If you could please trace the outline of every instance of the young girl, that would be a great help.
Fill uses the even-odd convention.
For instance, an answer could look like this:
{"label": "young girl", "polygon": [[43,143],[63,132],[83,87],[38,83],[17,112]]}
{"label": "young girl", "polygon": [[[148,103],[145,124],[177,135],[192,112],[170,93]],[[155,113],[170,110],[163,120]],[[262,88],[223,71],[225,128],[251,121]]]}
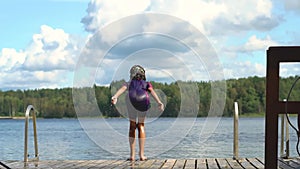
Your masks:
{"label": "young girl", "polygon": [[[128,89],[128,93],[126,99],[127,106],[130,123],[129,132],[130,156],[127,160],[134,161],[135,159],[135,132],[136,128],[138,129],[139,147],[139,156],[141,161],[148,159],[144,155],[144,148],[146,133],[145,135],[144,123],[147,111],[150,107],[150,99],[148,93],[149,91],[153,97],[159,105],[159,109],[162,111],[164,110],[164,106],[157,95],[153,88],[151,83],[146,81],[145,71],[143,67],[139,65],[134,65],[130,70],[130,82],[124,83],[122,87],[118,90],[111,100],[112,104],[116,104],[118,97],[124,92]],[[138,120],[138,123],[135,121]]]}

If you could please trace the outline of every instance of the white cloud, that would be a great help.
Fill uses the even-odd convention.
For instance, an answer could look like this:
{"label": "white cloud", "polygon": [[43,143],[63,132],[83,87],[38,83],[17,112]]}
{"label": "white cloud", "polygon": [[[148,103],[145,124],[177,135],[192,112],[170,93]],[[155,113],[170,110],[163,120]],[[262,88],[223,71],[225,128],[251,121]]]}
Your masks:
{"label": "white cloud", "polygon": [[[196,46],[201,46],[201,54],[209,53],[213,52],[207,50],[213,50],[202,44],[203,39],[194,39],[193,34],[190,30],[187,23],[183,24],[168,24],[168,20],[159,20],[159,18],[142,18],[132,21],[132,25],[128,26],[119,20],[119,25],[114,28],[107,29],[104,27],[115,21],[129,15],[140,13],[145,11],[162,13],[177,17],[189,22],[196,27],[206,36],[220,38],[224,35],[230,36],[245,31],[263,31],[270,30],[277,26],[279,21],[279,17],[273,15],[272,10],[273,6],[270,0],[236,1],[237,0],[215,1],[206,1],[192,0],[188,1],[178,0],[171,1],[167,0],[151,1],[143,1],[139,3],[133,3],[127,2],[133,5],[125,5],[119,2],[102,0],[92,0],[89,5],[86,16],[81,20],[87,31],[94,32],[100,28],[105,28],[100,39],[102,42],[96,41],[98,46],[104,46],[108,43],[116,42],[121,37],[129,33],[133,33],[138,29],[136,25],[143,24],[143,31],[157,32],[157,33],[181,35],[184,39],[179,39],[190,42]],[[244,46],[232,50],[243,52],[251,52],[265,49],[269,45],[277,44],[268,36],[264,39],[260,39],[253,35]],[[135,45],[129,45],[127,51],[137,46]],[[259,68],[259,65],[252,65],[252,69],[253,67]],[[210,63],[209,67],[218,66]],[[118,10],[119,6],[122,6],[122,9]],[[150,41],[154,44],[158,42]],[[215,42],[220,43],[217,39]],[[130,51],[135,52],[135,50]]]}
{"label": "white cloud", "polygon": [[[271,30],[277,26],[282,19],[278,16],[274,15],[273,5],[271,0],[255,0],[247,1],[227,0],[221,1],[191,0],[187,1],[181,0],[129,0],[125,1],[113,0],[91,0],[88,7],[86,16],[83,16],[81,21],[84,25],[85,30],[92,33],[101,28],[105,27],[111,23],[127,16],[145,12],[155,12],[166,14],[177,17],[190,23],[211,40],[213,40],[214,46],[222,46],[226,51],[219,52],[226,55],[235,53],[244,52],[248,53],[265,50],[269,46],[278,44],[271,36],[267,35],[263,38],[259,37],[255,35],[251,36],[243,46],[228,47],[224,42],[232,36],[236,36],[249,31],[254,34],[257,32],[264,33]],[[81,53],[80,49],[85,44],[85,39],[77,39],[63,30],[50,27],[46,25],[42,25],[39,33],[33,35],[32,40],[28,48],[18,51],[14,49],[5,48],[1,50],[0,59],[1,78],[0,83],[4,84],[8,87],[12,84],[19,84],[18,88],[36,86],[41,83],[39,87],[44,86],[59,86],[67,84],[71,85],[70,77],[77,62],[77,57]],[[143,31],[174,34],[187,39],[178,39],[196,45],[201,44],[201,56],[213,51],[202,43],[203,39],[194,39],[193,33],[187,23],[183,22],[176,24],[170,24],[166,21],[151,20],[151,18],[139,18],[142,20],[134,20],[130,26],[124,25],[121,21],[118,26],[104,31],[100,40],[90,45],[98,46],[98,51],[94,55],[82,59],[82,61],[98,66],[100,52],[104,52],[109,43],[116,42],[120,37],[141,28],[136,23],[143,23]],[[161,40],[144,38],[144,42],[137,43],[136,39],[130,40],[120,46],[114,46],[120,49],[115,51],[106,60],[101,63],[105,64],[98,73],[105,76],[105,84],[110,80],[105,75],[114,73],[112,66],[119,64],[126,56],[143,49],[151,47],[164,46],[161,48],[172,51],[174,44]],[[265,66],[259,63],[249,62],[236,62],[224,67],[229,77],[256,75],[265,75]],[[203,64],[201,68],[191,67],[193,60],[189,60],[189,51],[179,50],[173,50],[173,52],[185,58],[186,66],[197,74],[197,78],[202,79],[204,78],[209,79]],[[165,69],[166,73],[158,74],[156,69],[149,69],[159,78],[169,77],[170,71],[184,77],[184,71],[174,68],[176,64],[169,60],[167,65],[165,62],[155,63],[150,60],[148,66],[163,64],[170,67]],[[299,9],[296,1],[288,0],[285,4],[287,9]],[[29,80],[37,84],[29,84],[25,82]],[[246,36],[242,36],[238,43],[242,40]],[[241,57],[238,55],[234,54],[235,57]],[[11,76],[19,77],[13,79]],[[209,67],[214,66],[212,63]],[[126,77],[128,73],[126,70]]]}
{"label": "white cloud", "polygon": [[8,72],[12,71],[13,68],[17,65],[19,65],[23,63],[25,58],[25,53],[21,51],[19,52],[14,49],[8,48],[3,48],[0,53],[0,68],[2,72]]}
{"label": "white cloud", "polygon": [[269,30],[277,26],[280,18],[272,15],[272,2],[268,0],[236,1],[237,0],[215,1],[209,1],[191,0],[187,1],[181,0],[159,0],[155,1],[143,0],[117,1],[107,0],[92,0],[89,5],[86,16],[82,19],[82,23],[84,24],[87,31],[93,32],[104,25],[105,25],[123,17],[147,11],[168,14],[178,17],[191,23],[197,27],[202,32],[207,35],[224,34],[229,32],[234,33],[241,31],[252,30]]}
{"label": "white cloud", "polygon": [[75,65],[79,49],[80,48],[75,40],[73,40],[71,36],[63,31],[62,29],[54,29],[46,25],[41,25],[41,33],[33,35],[32,43],[30,45],[26,50],[26,58],[22,66],[22,69],[31,70],[40,70],[49,71],[59,69],[68,70],[72,70]]}
{"label": "white cloud", "polygon": [[272,40],[270,36],[266,36],[264,39],[260,39],[255,36],[257,35],[254,35],[250,37],[247,42],[240,50],[243,52],[250,52],[263,50],[267,50],[269,46],[274,46],[278,45],[278,43]]}
{"label": "white cloud", "polygon": [[[211,78],[220,80],[222,74],[219,70],[220,66],[218,59],[214,50],[205,36],[194,29],[188,23],[170,16],[148,14],[150,15],[136,15],[126,20],[122,20],[106,27],[95,35],[89,42],[88,48],[85,54],[80,57],[78,68],[85,67],[90,67],[96,69],[97,65],[101,70],[95,79],[98,84],[106,84],[111,82],[114,72],[117,71],[119,76],[117,79],[128,79],[128,69],[135,64],[142,64],[146,67],[156,67],[165,70],[164,77],[170,77],[162,79],[167,81],[182,80],[213,80]],[[111,30],[116,34],[111,35],[104,32]],[[163,76],[156,76],[156,73],[153,77],[161,80]],[[155,32],[152,34],[139,34],[142,32]],[[128,39],[121,41],[124,37],[128,37]],[[108,48],[108,54],[103,56]],[[118,31],[112,30],[116,26]],[[113,48],[110,48],[108,44],[112,44]],[[119,29],[120,25],[125,29]],[[129,37],[127,33],[130,35],[138,35]],[[209,78],[207,71],[211,73]],[[133,29],[131,25],[137,26]],[[117,66],[119,70],[115,70]],[[199,73],[196,76],[195,72]],[[113,63],[111,60],[115,60]]]}
{"label": "white cloud", "polygon": [[205,27],[206,27],[207,23],[211,22],[213,20],[221,14],[226,12],[226,7],[224,3],[218,3],[211,1],[205,1],[191,0],[187,2],[182,0],[178,0],[170,1],[166,0],[162,0],[160,1],[152,1],[152,3],[150,9],[151,11],[156,12],[168,14],[178,17],[184,20],[188,21],[197,27],[203,33],[207,31]]}
{"label": "white cloud", "polygon": [[220,52],[225,53],[228,58],[235,58],[241,55],[238,54],[240,53],[244,53],[251,54],[254,52],[264,51],[268,49],[271,46],[275,46],[279,45],[279,43],[271,39],[271,38],[268,34],[267,36],[263,38],[259,38],[255,35],[253,35],[248,38],[248,41],[241,45],[229,46],[224,46]]}
{"label": "white cloud", "polygon": [[7,73],[0,73],[0,77],[1,89],[26,89],[45,88],[57,88],[68,87],[71,85],[70,80],[71,78],[69,77],[71,73],[63,70],[55,70],[50,72],[50,71],[46,72],[42,71],[15,71]]}
{"label": "white cloud", "polygon": [[232,62],[229,64],[224,65],[224,70],[226,78],[227,79],[234,79],[243,77],[254,76],[254,75],[263,77],[264,76],[266,75],[266,69],[265,65],[259,63],[255,63],[248,61],[244,61],[246,62]]}
{"label": "white cloud", "polygon": [[128,0],[124,1],[116,0],[91,0],[88,7],[87,11],[87,15],[80,21],[84,24],[85,24],[85,30],[87,31],[94,32],[103,26],[120,18],[138,13],[140,13],[146,10],[150,2],[150,0]]}
{"label": "white cloud", "polygon": [[298,75],[296,76],[300,76],[300,63],[295,62],[291,62],[283,63],[284,62],[280,63],[280,71],[279,75],[283,77],[293,76]]}
{"label": "white cloud", "polygon": [[0,55],[0,66],[1,72],[0,77],[1,88],[34,88],[62,86],[71,86],[72,82],[71,78],[81,47],[81,41],[65,32],[61,29],[55,29],[46,25],[42,25],[40,33],[33,35],[31,44],[26,49],[19,51],[9,48],[2,48]]}
{"label": "white cloud", "polygon": [[[165,34],[175,34],[184,39],[178,39],[189,43],[189,45],[193,44],[201,47],[200,53],[204,56],[212,52],[207,50],[213,50],[203,43],[203,39],[195,39],[193,35],[196,32],[191,32],[188,23],[183,22],[176,24],[170,20],[159,20],[162,18],[137,18],[132,20],[132,25],[124,24],[122,20],[118,22],[114,22],[114,27],[107,29],[110,23],[126,16],[136,14],[145,11],[162,13],[177,17],[185,21],[189,22],[205,35],[209,37],[213,37],[216,46],[221,43],[220,39],[224,38],[223,35],[229,36],[238,34],[247,31],[263,31],[270,30],[277,26],[280,19],[272,14],[273,5],[270,0],[236,1],[237,0],[215,1],[205,1],[193,0],[187,1],[179,0],[167,1],[169,0],[149,1],[145,1],[141,4],[124,5],[121,11],[115,11],[114,7],[118,8],[118,3],[102,0],[93,0],[89,5],[86,16],[81,20],[87,30],[93,32],[100,28],[105,28],[100,38],[102,42],[96,41],[98,46],[104,46],[107,44],[116,43],[120,37],[124,37],[124,35],[136,32],[141,32],[138,27],[143,24],[143,32],[153,32]],[[262,39],[258,38],[254,35],[248,41],[244,46],[238,47],[234,47],[226,52],[251,52],[264,50],[271,45],[278,44],[268,36]],[[142,45],[131,43],[128,40],[126,47],[120,49],[119,53],[120,57],[115,56],[115,58],[122,59],[131,52],[135,52],[134,48],[138,45],[142,50]],[[213,77],[207,77],[207,73],[202,70],[192,67],[193,71],[198,73],[196,78],[201,79],[208,79]],[[248,69],[253,69],[252,73],[256,73],[260,74],[261,71],[255,71],[261,69],[261,65],[250,65]],[[157,44],[163,41],[154,41],[145,39],[144,44],[150,43]],[[208,62],[208,58],[207,62],[210,69],[215,66],[220,66]],[[112,71],[109,67],[105,74]],[[249,71],[245,71],[245,75],[250,75]],[[145,49],[152,45],[144,45]],[[183,55],[188,54],[189,50],[184,52]],[[109,14],[112,10],[115,14]],[[132,8],[135,10],[127,11]],[[224,48],[229,48],[225,46]]]}

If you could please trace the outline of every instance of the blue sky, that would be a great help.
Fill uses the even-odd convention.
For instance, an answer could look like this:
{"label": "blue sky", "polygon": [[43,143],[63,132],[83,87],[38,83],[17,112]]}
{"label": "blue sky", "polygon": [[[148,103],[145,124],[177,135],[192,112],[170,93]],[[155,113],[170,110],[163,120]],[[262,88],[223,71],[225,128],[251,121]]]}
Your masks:
{"label": "blue sky", "polygon": [[1,1],[0,6],[1,14],[0,19],[3,26],[2,26],[0,46],[2,48],[6,48],[25,49],[30,42],[33,34],[38,33],[41,25],[48,25],[55,28],[60,28],[64,29],[68,33],[81,35],[85,33],[83,26],[80,22],[81,18],[85,15],[85,11],[88,5],[88,1],[67,1],[45,0],[33,0],[23,1],[13,0],[11,1]]}
{"label": "blue sky", "polygon": [[[80,59],[80,54],[88,41],[98,30],[104,29],[111,24],[117,24],[120,19],[136,14],[151,13],[166,14],[187,22],[198,29],[209,41],[217,54],[220,63],[223,69],[224,78],[228,79],[252,76],[265,76],[265,52],[268,47],[273,45],[288,46],[296,46],[300,44],[300,0],[261,0],[241,1],[233,0],[215,1],[193,0],[163,0],[159,1],[141,0],[130,0],[126,1],[110,0],[30,0],[23,1],[10,0],[0,1],[0,19],[1,25],[0,38],[0,90],[10,89],[51,88],[72,87],[77,63]],[[210,76],[203,73],[205,65],[201,68],[200,63],[195,65],[187,61],[185,67],[176,65],[177,61],[167,67],[161,67],[156,63],[151,63],[148,69],[150,80],[177,79],[171,76],[177,73],[178,68],[187,68],[194,72],[201,72],[192,76],[196,80],[209,80]],[[97,74],[92,77],[97,84],[107,85],[113,79],[112,75],[116,72],[121,72],[116,67],[124,67],[123,63],[133,64],[125,59],[130,57],[121,55],[108,58],[98,63]],[[171,47],[163,47],[168,49],[165,60],[169,59],[170,53],[175,58],[185,57],[186,61],[190,54],[188,51],[180,52],[174,47],[174,51],[170,44],[174,44],[172,40],[149,38],[146,44],[156,43],[160,41],[162,45],[170,45]],[[283,66],[281,76],[300,75],[300,64],[288,64]],[[170,25],[169,29],[159,27],[159,23],[153,22],[158,33],[169,31],[184,34],[185,29],[184,25],[174,27]],[[119,49],[115,49],[113,55],[124,53],[124,49],[136,48],[136,44],[132,43],[134,39],[123,42]],[[120,37],[122,33],[134,29],[135,25],[122,25],[121,29],[116,29],[116,33],[111,35],[110,40]],[[148,46],[140,45],[140,51]],[[149,55],[141,52],[144,57]],[[165,74],[159,74],[162,69]],[[96,58],[87,58],[91,61]],[[122,59],[117,61],[115,58]]]}

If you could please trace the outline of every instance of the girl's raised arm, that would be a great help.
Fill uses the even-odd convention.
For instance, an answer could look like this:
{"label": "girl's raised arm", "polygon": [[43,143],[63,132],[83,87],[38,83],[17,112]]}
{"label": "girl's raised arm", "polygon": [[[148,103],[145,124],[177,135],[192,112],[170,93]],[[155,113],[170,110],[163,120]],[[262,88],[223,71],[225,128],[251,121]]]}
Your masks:
{"label": "girl's raised arm", "polygon": [[111,101],[112,104],[116,104],[117,102],[118,97],[123,93],[126,91],[127,87],[125,85],[123,86],[116,92],[114,96],[112,96]]}
{"label": "girl's raised arm", "polygon": [[160,100],[153,88],[149,88],[148,90],[149,90],[151,94],[154,98],[158,104],[159,106],[159,108],[162,112],[164,109],[164,105]]}

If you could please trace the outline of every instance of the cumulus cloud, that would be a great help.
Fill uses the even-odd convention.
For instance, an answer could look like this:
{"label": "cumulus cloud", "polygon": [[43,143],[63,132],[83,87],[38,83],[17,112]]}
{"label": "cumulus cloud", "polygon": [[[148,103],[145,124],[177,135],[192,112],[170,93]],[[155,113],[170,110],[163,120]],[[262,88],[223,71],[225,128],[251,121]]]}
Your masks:
{"label": "cumulus cloud", "polygon": [[19,51],[19,52],[14,49],[10,48],[3,48],[0,53],[0,67],[2,72],[11,72],[13,68],[17,65],[22,65],[20,64],[24,63],[24,62],[26,55],[23,51]]}
{"label": "cumulus cloud", "polygon": [[228,57],[233,58],[239,56],[239,53],[246,53],[251,54],[254,52],[259,52],[267,50],[270,46],[278,46],[279,44],[279,43],[275,41],[268,35],[266,37],[262,38],[257,37],[256,35],[253,35],[248,38],[248,39],[244,44],[231,46],[227,46],[222,48],[222,53],[225,53]]}
{"label": "cumulus cloud", "polygon": [[123,17],[131,15],[145,11],[149,5],[150,1],[151,0],[128,0],[124,1],[114,0],[91,0],[88,6],[87,12],[86,16],[82,18],[81,22],[85,25],[85,30],[90,32],[94,32],[103,26],[107,24]]}
{"label": "cumulus cloud", "polygon": [[295,62],[293,63],[280,63],[280,76],[285,77],[292,76],[296,76],[294,75],[300,76],[300,63]]}
{"label": "cumulus cloud", "polygon": [[[110,83],[113,77],[112,76],[116,69],[122,67],[116,75],[124,75],[120,79],[128,79],[128,69],[135,64],[142,64],[146,67],[155,67],[168,72],[162,76],[154,76],[155,79],[162,79],[166,81],[187,80],[211,80],[210,78],[214,78],[214,80],[220,80],[222,74],[216,53],[206,37],[197,29],[185,21],[169,15],[146,13],[148,14],[135,15],[121,19],[105,27],[97,32],[90,40],[79,60],[77,67],[79,71],[83,67],[89,67],[89,71],[87,75],[93,75],[97,68],[99,73],[96,78],[97,83],[102,84]],[[189,72],[204,72],[207,77],[204,78]],[[205,63],[205,70],[199,65]],[[217,76],[211,74],[216,70]],[[157,50],[162,51],[167,52],[157,52]],[[206,73],[211,73],[210,77]],[[147,50],[146,54],[142,52]],[[81,84],[80,78],[78,82]],[[93,80],[90,85],[95,82]],[[126,65],[125,67],[119,65]]]}
{"label": "cumulus cloud", "polygon": [[69,87],[71,84],[70,77],[71,73],[66,71],[60,70],[55,70],[46,72],[42,71],[15,71],[7,73],[2,72],[0,73],[1,85],[1,89],[26,89],[47,88],[56,88]]}
{"label": "cumulus cloud", "polygon": [[[134,0],[126,2],[133,5],[126,5],[121,2],[106,0],[92,0],[89,4],[86,16],[81,19],[87,31],[94,33],[101,28],[101,32],[96,43],[90,45],[98,45],[98,51],[93,53],[100,53],[104,54],[106,48],[112,44],[118,42],[124,35],[136,32],[155,32],[165,34],[177,34],[183,42],[189,42],[189,45],[197,46],[201,46],[200,54],[209,56],[212,51],[206,44],[202,43],[204,38],[195,39],[193,35],[196,32],[191,32],[188,22],[197,28],[200,32],[209,37],[222,37],[224,34],[228,36],[247,31],[267,31],[271,30],[279,24],[281,18],[272,14],[273,6],[271,0],[238,1],[234,0],[216,1],[207,1],[191,0],[187,2],[181,0],[167,1],[169,0],[151,1],[145,0],[137,2]],[[106,56],[110,59],[121,59],[143,48],[160,48],[170,46],[169,51],[178,52],[176,47],[172,44],[168,44],[163,41],[154,39],[144,38],[141,43],[135,37],[132,41],[128,40],[123,41],[121,45],[115,45],[116,50],[112,49]],[[265,39],[260,39],[253,35],[244,46],[238,47],[233,47],[231,51],[246,52],[250,52],[264,50],[270,45],[277,45],[268,35]],[[143,12],[157,12],[177,17],[182,21],[175,24],[161,18],[142,17],[132,20],[132,24],[124,23],[122,19],[127,16]],[[99,65],[98,57],[94,55],[84,61]],[[110,23],[114,23],[114,27],[108,28]],[[213,63],[209,63],[209,69],[213,68]],[[182,51],[182,56],[190,50]],[[108,63],[106,60],[101,63]],[[103,75],[113,71],[111,70]],[[140,30],[142,25],[143,30]]]}
{"label": "cumulus cloud", "polygon": [[0,78],[2,88],[37,88],[48,87],[70,86],[72,82],[70,78],[76,62],[81,48],[81,44],[77,38],[73,37],[61,29],[55,29],[46,25],[42,25],[39,33],[33,35],[31,43],[26,49],[18,51],[10,48],[3,48],[0,53],[0,65],[1,71]]}
{"label": "cumulus cloud", "polygon": [[234,79],[238,78],[247,77],[250,75],[254,75],[263,77],[264,76],[266,75],[266,69],[265,65],[259,63],[255,63],[248,61],[244,62],[232,62],[229,64],[224,65],[224,69],[225,75],[227,79]]}
{"label": "cumulus cloud", "polygon": [[[154,64],[153,56],[147,55],[148,59],[144,59],[145,66],[149,68],[149,72],[154,74],[153,78],[164,80],[170,77],[172,73],[182,77],[186,75],[182,69],[176,69],[176,65],[183,60],[184,67],[196,74],[185,78],[209,79],[207,72],[210,67],[217,66],[209,59],[214,49],[204,42],[206,37],[213,41],[213,45],[217,47],[228,38],[247,32],[267,32],[278,26],[283,19],[274,14],[272,0],[255,0],[247,1],[227,0],[221,1],[191,0],[187,1],[179,0],[129,0],[125,1],[113,0],[91,0],[86,11],[86,15],[81,18],[81,22],[88,33],[95,34],[99,29],[103,31],[92,38],[85,48],[93,48],[98,50],[91,55],[84,57],[79,62],[89,63],[93,67],[99,66],[98,74],[95,75],[97,80],[108,84],[112,79],[107,76],[115,73],[114,68],[123,64],[127,66],[133,64],[135,60],[126,59],[144,49],[162,49],[172,53],[173,57],[155,58],[160,61]],[[63,30],[50,27],[42,24],[40,32],[33,35],[31,44],[23,50],[18,50],[5,48],[1,50],[0,57],[1,79],[10,79],[10,83],[19,84],[25,86],[24,78],[36,83],[41,83],[41,86],[61,86],[67,84],[71,85],[70,80],[74,67],[78,62],[77,57],[81,53],[83,57],[86,51],[80,51],[86,39],[77,39]],[[278,44],[271,36],[259,37],[253,34],[244,45],[228,46],[224,44],[222,54],[247,53],[265,50],[269,46]],[[258,63],[244,62],[237,62],[232,66],[225,66],[225,70],[230,77],[243,75],[247,76],[253,74],[260,75],[264,74],[264,66]],[[170,22],[161,18],[141,17],[126,23],[119,20],[124,17],[147,12],[145,13],[162,13],[179,18],[180,22]],[[299,9],[298,0],[286,0],[285,5],[286,9],[291,10]],[[200,60],[193,60],[191,47],[200,46],[198,50],[201,56],[206,56]],[[190,23],[203,33],[201,38],[195,39]],[[127,39],[119,39],[125,35],[136,32],[148,32]],[[169,34],[174,35],[178,38],[152,36],[149,32],[157,32],[163,35]],[[160,74],[157,68],[163,63],[164,72]],[[178,45],[178,41],[189,44],[187,48]],[[203,62],[199,68],[193,66],[194,62]],[[106,54],[104,61],[98,59]],[[2,80],[0,84],[10,85]],[[114,23],[115,27],[109,27],[110,23]],[[34,85],[27,84],[26,89]],[[129,73],[124,71],[124,78]],[[104,54],[108,48],[110,52]],[[204,65],[205,58],[208,65]],[[10,75],[18,77],[13,79]],[[115,21],[119,21],[117,26]],[[178,61],[174,57],[180,58]]]}
{"label": "cumulus cloud", "polygon": [[[281,18],[272,14],[272,2],[268,0],[238,1],[234,0],[218,1],[209,1],[189,0],[191,1],[175,0],[172,1],[168,0],[153,1],[145,0],[138,1],[134,0],[123,2],[107,0],[92,0],[89,4],[87,11],[87,15],[83,17],[82,22],[85,26],[85,29],[92,32],[111,22],[126,16],[146,11],[168,14],[181,18],[193,24],[202,32],[207,35],[215,35],[251,30],[261,30],[265,31],[270,30],[278,25],[281,19]],[[125,5],[129,3],[133,5]]]}
{"label": "cumulus cloud", "polygon": [[32,43],[30,45],[26,50],[26,58],[21,68],[24,70],[39,70],[48,71],[60,69],[65,70],[71,70],[74,68],[76,61],[77,53],[79,49],[76,42],[70,35],[66,33],[61,29],[53,29],[52,27],[45,25],[41,25],[41,32],[38,34],[34,34],[32,39]]}
{"label": "cumulus cloud", "polygon": [[[272,13],[272,4],[270,0],[266,0],[258,1],[260,0],[251,1],[247,1],[225,0],[227,1],[222,1],[224,6],[224,10],[219,12],[215,17],[205,22],[204,23],[205,27],[205,31],[210,35],[223,35],[234,34],[251,30],[266,31],[270,30],[277,26],[282,19],[278,16],[274,16]],[[214,10],[212,7],[210,10]]]}
{"label": "cumulus cloud", "polygon": [[269,46],[274,46],[278,45],[278,43],[272,40],[270,36],[266,36],[264,39],[260,39],[255,35],[254,35],[250,37],[244,46],[240,48],[240,51],[243,52],[251,52],[263,50],[267,50]]}

